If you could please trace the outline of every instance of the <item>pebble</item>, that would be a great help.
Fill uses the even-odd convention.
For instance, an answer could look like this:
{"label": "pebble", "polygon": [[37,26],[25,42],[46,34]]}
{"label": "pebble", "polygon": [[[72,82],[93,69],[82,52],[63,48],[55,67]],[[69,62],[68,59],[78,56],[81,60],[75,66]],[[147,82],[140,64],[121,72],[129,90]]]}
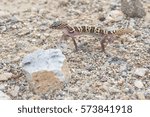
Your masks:
{"label": "pebble", "polygon": [[136,17],[141,18],[146,15],[146,13],[141,2],[139,1],[141,0],[121,0],[121,8],[122,12],[128,16],[129,17]]}
{"label": "pebble", "polygon": [[136,68],[134,72],[134,74],[142,77],[143,76],[144,76],[147,70],[146,68]]}
{"label": "pebble", "polygon": [[100,21],[104,21],[105,19],[105,18],[104,14],[100,13],[98,18]]}
{"label": "pebble", "polygon": [[144,21],[150,23],[150,13],[147,13],[144,19],[146,20]]}
{"label": "pebble", "polygon": [[143,84],[141,80],[136,80],[134,83],[134,85],[138,88],[143,88],[144,85]]}
{"label": "pebble", "polygon": [[127,77],[127,72],[123,71],[121,75],[123,76],[121,77]]}
{"label": "pebble", "polygon": [[119,80],[118,83],[119,85],[123,85],[123,84],[125,81],[123,78]]}
{"label": "pebble", "polygon": [[1,91],[0,92],[0,100],[10,100],[11,98],[7,95]]}
{"label": "pebble", "polygon": [[123,71],[127,69],[127,64],[122,64],[120,67],[120,71]]}
{"label": "pebble", "polygon": [[4,90],[5,89],[5,85],[1,84],[3,85],[0,85],[0,90]]}
{"label": "pebble", "polygon": [[45,9],[40,9],[39,12],[40,15],[46,14],[48,11]]}
{"label": "pebble", "polygon": [[146,92],[150,94],[150,86],[149,89],[146,90]]}
{"label": "pebble", "polygon": [[34,12],[38,13],[39,11],[39,9],[35,7],[32,7],[31,11]]}
{"label": "pebble", "polygon": [[96,98],[99,100],[106,100],[106,97],[105,97],[101,95],[95,95],[95,99]]}
{"label": "pebble", "polygon": [[[133,43],[134,43],[138,40],[136,38],[128,37],[128,40],[126,41]],[[136,34],[135,36],[137,36]]]}
{"label": "pebble", "polygon": [[145,96],[143,92],[137,92],[136,94],[138,98],[138,99],[143,100],[145,99]]}
{"label": "pebble", "polygon": [[120,93],[122,91],[114,87],[109,87],[109,91],[112,93]]}
{"label": "pebble", "polygon": [[18,87],[20,86],[15,86],[14,89],[12,89],[9,93],[14,97],[16,97],[18,94],[20,88]]}
{"label": "pebble", "polygon": [[70,93],[74,92],[78,92],[80,90],[79,87],[75,87],[71,88],[70,86],[69,92],[72,92]]}
{"label": "pebble", "polygon": [[8,72],[4,72],[3,74],[0,74],[0,81],[5,81],[11,78],[13,74]]}
{"label": "pebble", "polygon": [[114,10],[110,12],[109,13],[106,17],[106,21],[109,22],[114,22],[121,21],[123,19],[124,15],[120,10]]}

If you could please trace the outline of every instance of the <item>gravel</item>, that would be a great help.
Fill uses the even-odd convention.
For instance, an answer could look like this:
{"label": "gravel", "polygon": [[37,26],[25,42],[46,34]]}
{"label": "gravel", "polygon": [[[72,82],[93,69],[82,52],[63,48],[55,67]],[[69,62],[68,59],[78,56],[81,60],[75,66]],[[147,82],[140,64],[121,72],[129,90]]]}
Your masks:
{"label": "gravel", "polygon": [[[142,2],[146,13],[146,17],[140,18],[127,18],[122,14],[120,13],[121,9],[121,5],[120,0],[107,1],[107,0],[57,0],[58,1],[50,0],[31,0],[27,3],[26,0],[14,0],[16,1],[5,0],[0,3],[1,8],[0,13],[0,76],[8,73],[12,75],[4,81],[0,81],[0,92],[8,99],[21,99],[25,100],[36,99],[59,99],[63,100],[65,99],[69,100],[78,99],[100,99],[98,100],[111,99],[115,100],[118,99],[150,99],[150,48],[150,30],[150,26],[148,14],[150,14],[149,5],[148,1]],[[120,27],[126,27],[127,25],[134,30],[133,34],[120,37],[125,40],[123,45],[117,40],[113,43],[106,46],[106,54],[102,53],[100,49],[96,49],[100,46],[98,39],[95,37],[87,35],[83,35],[76,37],[77,43],[79,45],[79,51],[75,52],[72,40],[68,40],[64,42],[67,46],[61,49],[65,55],[71,71],[71,78],[68,84],[67,83],[63,90],[59,90],[55,92],[50,92],[41,96],[34,94],[30,89],[28,82],[27,82],[19,64],[24,56],[39,49],[59,48],[59,41],[63,32],[56,30],[52,30],[48,28],[51,23],[57,19],[65,21],[72,25],[80,26],[81,25],[100,26],[106,29],[117,29]],[[106,16],[115,11],[117,11],[120,19],[114,19]],[[135,73],[138,69],[140,73]],[[141,32],[138,34],[135,32]]]}

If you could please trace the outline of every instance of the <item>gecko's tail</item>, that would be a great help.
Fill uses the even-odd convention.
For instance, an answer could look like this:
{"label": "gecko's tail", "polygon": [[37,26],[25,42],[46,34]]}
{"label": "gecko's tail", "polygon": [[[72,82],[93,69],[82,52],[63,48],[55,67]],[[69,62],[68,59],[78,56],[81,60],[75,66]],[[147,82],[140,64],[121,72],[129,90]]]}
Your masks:
{"label": "gecko's tail", "polygon": [[119,36],[123,35],[124,34],[132,34],[133,32],[134,31],[130,28],[128,28],[126,29],[122,28],[122,29],[117,30],[113,33]]}

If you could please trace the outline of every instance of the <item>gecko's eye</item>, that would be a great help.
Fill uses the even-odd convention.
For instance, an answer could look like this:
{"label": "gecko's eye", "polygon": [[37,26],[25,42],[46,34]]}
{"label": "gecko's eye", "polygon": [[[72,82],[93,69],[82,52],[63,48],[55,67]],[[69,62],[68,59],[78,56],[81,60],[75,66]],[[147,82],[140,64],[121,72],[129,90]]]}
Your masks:
{"label": "gecko's eye", "polygon": [[62,23],[59,21],[55,22],[53,22],[50,27],[51,28],[52,28],[56,29],[60,27]]}

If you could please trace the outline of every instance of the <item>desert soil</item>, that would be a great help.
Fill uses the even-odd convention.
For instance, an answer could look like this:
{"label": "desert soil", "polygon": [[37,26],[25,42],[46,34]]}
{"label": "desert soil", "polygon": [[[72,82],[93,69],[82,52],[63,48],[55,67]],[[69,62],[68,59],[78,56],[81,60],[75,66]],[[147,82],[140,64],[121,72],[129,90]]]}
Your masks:
{"label": "desert soil", "polygon": [[[0,82],[0,90],[5,94],[12,99],[23,99],[27,100],[34,99],[57,99],[61,100],[84,99],[96,99],[100,100],[107,99],[124,99],[150,99],[150,14],[150,2],[147,0],[142,0],[147,15],[143,18],[127,18],[117,12],[118,17],[111,16],[111,11],[115,10],[120,11],[120,0],[48,0],[1,0],[0,5],[0,74],[7,78]],[[29,85],[20,67],[20,63],[23,57],[32,52],[39,49],[48,49],[50,48],[60,48],[65,56],[69,65],[71,72],[71,79],[64,89],[57,91],[52,94],[48,93],[42,96],[37,95],[30,91]],[[128,24],[136,32],[119,38],[124,38],[125,42],[122,45],[119,40],[107,45],[106,50],[107,54],[103,53],[98,47],[100,46],[99,42],[97,38],[89,35],[83,35],[76,37],[77,42],[79,47],[79,51],[75,52],[72,40],[63,41],[63,46],[59,47],[59,41],[63,31],[49,29],[49,25],[55,20],[61,20],[66,22],[71,25],[81,26],[82,25],[99,26],[105,29],[119,29],[120,27],[124,27]]]}

